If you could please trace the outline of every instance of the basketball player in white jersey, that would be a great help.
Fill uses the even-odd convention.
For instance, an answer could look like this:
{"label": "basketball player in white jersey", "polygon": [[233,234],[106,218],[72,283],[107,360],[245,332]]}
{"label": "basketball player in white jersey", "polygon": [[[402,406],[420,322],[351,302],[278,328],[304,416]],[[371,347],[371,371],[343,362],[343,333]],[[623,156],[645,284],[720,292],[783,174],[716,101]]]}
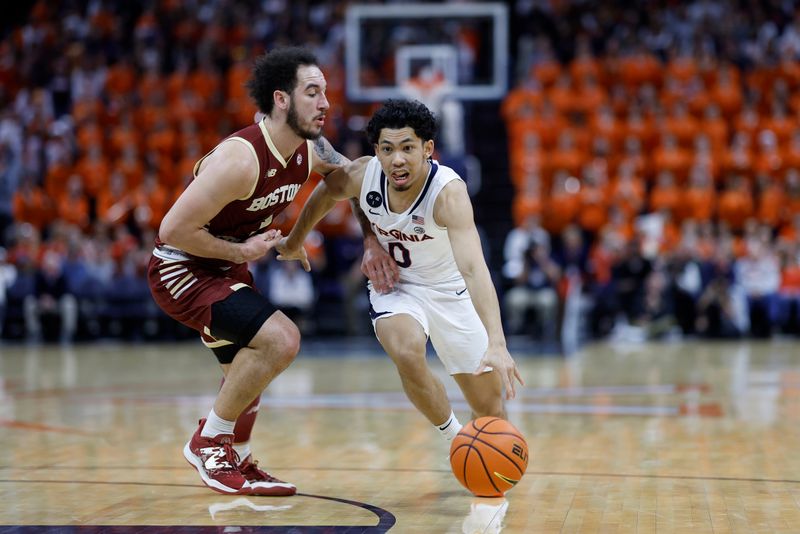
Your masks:
{"label": "basketball player in white jersey", "polygon": [[381,294],[369,284],[372,322],[378,339],[396,365],[405,391],[411,401],[447,439],[452,439],[462,427],[453,413],[443,385],[432,373],[426,362],[426,342],[429,337],[441,361],[460,387],[475,416],[493,416],[506,418],[503,397],[514,398],[516,380],[523,381],[506,345],[497,297],[484,259],[465,182],[452,170],[432,160],[436,124],[433,114],[422,103],[389,99],[372,117],[367,127],[368,139],[375,146],[376,156],[361,158],[330,174],[317,187],[305,205],[294,228],[277,246],[280,259],[301,261],[307,271],[310,266],[302,244],[307,234],[339,200],[357,197],[376,237],[400,267],[400,276],[392,291]]}

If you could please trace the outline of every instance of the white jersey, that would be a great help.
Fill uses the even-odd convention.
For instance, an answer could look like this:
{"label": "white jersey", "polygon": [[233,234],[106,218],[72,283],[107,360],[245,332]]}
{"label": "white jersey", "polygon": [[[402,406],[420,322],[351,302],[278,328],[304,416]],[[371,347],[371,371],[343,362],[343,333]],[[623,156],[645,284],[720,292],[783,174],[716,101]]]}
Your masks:
{"label": "white jersey", "polygon": [[379,160],[374,156],[367,164],[359,198],[361,207],[370,221],[372,229],[381,244],[395,260],[400,268],[400,282],[435,287],[445,290],[452,288],[460,290],[466,286],[456,264],[446,228],[436,225],[433,214],[435,202],[443,187],[453,180],[461,180],[456,172],[433,161],[426,181],[418,197],[407,210],[401,213],[395,213],[390,210],[388,198],[388,179],[382,171]]}

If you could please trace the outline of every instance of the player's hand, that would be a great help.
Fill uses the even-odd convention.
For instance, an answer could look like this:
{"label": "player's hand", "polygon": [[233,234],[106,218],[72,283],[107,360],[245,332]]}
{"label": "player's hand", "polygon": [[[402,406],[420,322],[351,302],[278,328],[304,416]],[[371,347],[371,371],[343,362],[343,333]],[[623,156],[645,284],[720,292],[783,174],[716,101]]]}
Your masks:
{"label": "player's hand", "polygon": [[243,263],[257,260],[266,255],[272,248],[276,246],[282,237],[280,230],[272,230],[252,236],[239,246],[242,257],[239,263]]}
{"label": "player's hand", "polygon": [[364,239],[364,252],[361,263],[361,271],[371,282],[373,287],[377,292],[382,294],[391,292],[399,279],[399,268],[395,261],[381,245],[374,238],[370,239]]}
{"label": "player's hand", "polygon": [[487,366],[499,373],[504,386],[506,399],[512,399],[516,396],[515,383],[515,378],[521,385],[525,385],[513,359],[505,347],[501,347],[494,348],[490,346],[478,366],[472,375],[480,375]]}
{"label": "player's hand", "polygon": [[278,253],[277,259],[283,261],[300,261],[305,271],[310,273],[311,267],[305,248],[301,245],[299,248],[293,249],[288,248],[288,237],[281,238],[275,248]]}

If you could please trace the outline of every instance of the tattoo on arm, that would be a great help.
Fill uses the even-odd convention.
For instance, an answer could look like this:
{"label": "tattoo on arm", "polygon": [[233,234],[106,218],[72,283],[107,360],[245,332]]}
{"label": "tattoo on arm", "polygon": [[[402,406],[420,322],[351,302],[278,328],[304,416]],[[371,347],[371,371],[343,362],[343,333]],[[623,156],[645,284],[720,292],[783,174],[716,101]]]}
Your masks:
{"label": "tattoo on arm", "polygon": [[370,221],[360,207],[359,200],[354,197],[350,199],[352,211],[358,222],[361,228],[364,237],[373,234],[371,227]]}
{"label": "tattoo on arm", "polygon": [[346,163],[346,159],[334,149],[328,140],[323,137],[320,137],[313,141],[314,149],[316,153],[320,158],[323,161],[333,165],[341,165]]}

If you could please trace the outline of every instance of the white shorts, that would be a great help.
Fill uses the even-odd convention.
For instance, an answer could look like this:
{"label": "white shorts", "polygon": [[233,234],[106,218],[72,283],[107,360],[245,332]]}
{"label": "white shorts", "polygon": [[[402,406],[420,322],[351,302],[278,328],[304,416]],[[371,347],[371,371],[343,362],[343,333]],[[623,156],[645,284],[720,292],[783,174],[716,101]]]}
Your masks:
{"label": "white shorts", "polygon": [[407,314],[414,318],[422,327],[425,333],[429,337],[438,357],[450,375],[475,372],[488,347],[488,336],[466,290],[459,295],[456,290],[442,290],[426,286],[402,283],[395,286],[395,290],[387,294],[380,294],[370,288],[370,311],[373,327],[382,318],[400,314]]}

